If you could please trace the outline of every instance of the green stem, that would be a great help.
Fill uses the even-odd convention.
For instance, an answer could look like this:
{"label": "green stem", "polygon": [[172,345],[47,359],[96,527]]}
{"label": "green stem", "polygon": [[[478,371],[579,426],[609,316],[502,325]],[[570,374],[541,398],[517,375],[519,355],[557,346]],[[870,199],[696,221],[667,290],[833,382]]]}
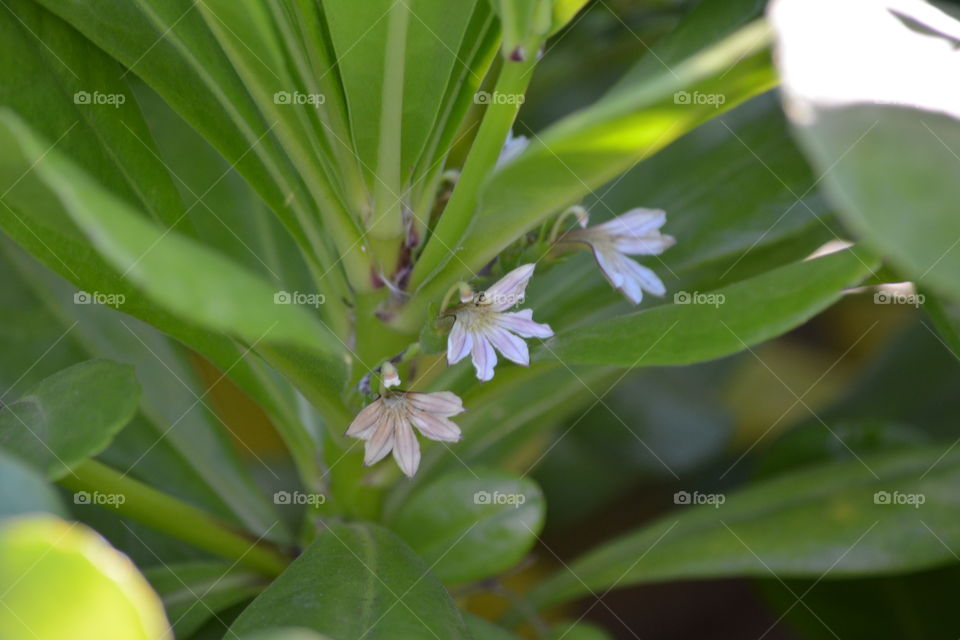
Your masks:
{"label": "green stem", "polygon": [[125,500],[115,506],[116,512],[218,556],[230,559],[271,576],[276,576],[283,572],[290,560],[270,543],[261,541],[206,512],[163,493],[95,461],[87,460],[58,482],[69,490],[121,495]]}
{"label": "green stem", "polygon": [[395,269],[404,233],[402,214],[401,128],[403,109],[404,72],[406,60],[406,43],[409,18],[409,9],[404,2],[397,2],[390,13],[384,63],[384,77],[381,104],[376,180],[374,186],[374,210],[368,229],[375,248],[373,257],[385,276],[390,277]]}
{"label": "green stem", "polygon": [[[521,62],[506,61],[502,68],[481,124],[451,197],[412,272],[409,289],[414,291],[439,271],[466,232],[475,212],[480,188],[495,166],[505,141],[512,127],[531,77],[535,60]],[[496,100],[496,96],[504,96],[504,101]]]}

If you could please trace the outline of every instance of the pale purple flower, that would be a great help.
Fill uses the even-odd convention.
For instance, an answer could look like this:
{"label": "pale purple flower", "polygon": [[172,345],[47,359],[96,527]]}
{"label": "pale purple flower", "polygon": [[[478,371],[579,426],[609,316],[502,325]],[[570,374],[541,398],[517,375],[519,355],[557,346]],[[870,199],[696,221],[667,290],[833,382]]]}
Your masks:
{"label": "pale purple flower", "polygon": [[455,364],[470,354],[479,380],[484,381],[492,379],[497,361],[495,349],[510,361],[525,366],[529,366],[529,354],[527,344],[522,338],[548,338],[554,334],[549,325],[533,322],[531,308],[509,313],[505,311],[522,302],[526,287],[534,271],[534,264],[527,264],[513,270],[484,292],[462,299],[463,303],[452,311],[455,321],[448,338],[447,357],[449,364]]}
{"label": "pale purple flower", "polygon": [[346,435],[366,441],[364,463],[369,466],[381,460],[392,451],[395,460],[404,474],[412,478],[420,464],[420,447],[413,428],[415,427],[427,438],[438,441],[455,442],[461,439],[460,428],[448,418],[464,412],[462,400],[451,392],[420,393],[396,390],[386,392],[360,411],[346,431]]}
{"label": "pale purple flower", "polygon": [[566,233],[558,241],[562,243],[582,243],[590,247],[601,270],[610,283],[634,304],[640,304],[644,290],[656,296],[663,296],[666,292],[664,284],[653,271],[631,259],[628,255],[658,255],[676,243],[672,236],[661,234],[659,230],[666,221],[665,211],[636,208],[596,226],[578,229]]}

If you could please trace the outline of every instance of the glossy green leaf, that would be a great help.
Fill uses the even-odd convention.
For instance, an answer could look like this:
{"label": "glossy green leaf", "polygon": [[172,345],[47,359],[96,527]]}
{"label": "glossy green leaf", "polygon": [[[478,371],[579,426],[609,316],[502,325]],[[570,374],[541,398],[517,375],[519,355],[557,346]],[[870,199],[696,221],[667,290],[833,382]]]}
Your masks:
{"label": "glossy green leaf", "polygon": [[[154,329],[105,305],[74,303],[76,289],[15,248],[0,244],[0,255],[5,254],[16,269],[8,277],[27,280],[45,302],[42,318],[57,317],[61,323],[46,343],[35,344],[22,365],[25,370],[47,346],[66,332],[65,343],[78,345],[82,351],[73,361],[94,357],[135,364],[143,389],[140,413],[101,456],[103,462],[123,471],[131,470],[134,476],[224,517],[235,519],[249,530],[273,539],[282,539],[286,531],[275,524],[278,519],[273,507],[255,485],[236,452],[227,427],[220,423],[184,350]],[[25,293],[12,304],[23,306],[31,304],[32,297]]]}
{"label": "glossy green leaf", "polygon": [[42,475],[26,463],[0,449],[0,519],[28,513],[45,512],[61,516],[66,514],[58,494]]}
{"label": "glossy green leaf", "polygon": [[[842,232],[815,187],[816,180],[800,150],[789,141],[789,128],[777,97],[770,91],[712,119],[622,175],[585,201],[593,225],[638,206],[663,209],[668,215],[663,231],[677,238],[678,243],[660,256],[639,259],[661,277],[668,291],[713,289],[806,257]],[[629,303],[607,283],[589,252],[583,251],[563,263],[536,275],[526,293],[538,316],[558,330],[632,309]],[[649,296],[643,303],[644,307],[660,301]]]}
{"label": "glossy green leaf", "polygon": [[0,608],[0,637],[12,639],[57,640],[156,640],[170,635],[160,601],[131,562],[92,531],[77,523],[68,523],[52,517],[25,517],[5,520],[0,528],[0,589],[4,594],[4,607]]}
{"label": "glossy green leaf", "polygon": [[[142,78],[211,143],[250,183],[305,246],[309,243],[297,229],[294,214],[301,205],[309,200],[300,182],[228,59],[206,26],[197,6],[188,0],[160,1],[155,0],[115,1],[94,7],[84,0],[39,0],[41,4],[64,19],[126,67],[127,71]],[[292,209],[284,204],[289,193],[295,194]]]}
{"label": "glossy green leaf", "polygon": [[[479,194],[479,204],[472,225],[454,259],[449,258],[437,277],[423,286],[423,296],[439,298],[451,281],[472,275],[521,235],[550,216],[571,205],[691,129],[719,114],[721,105],[693,99],[693,95],[723,96],[723,108],[729,108],[771,87],[775,79],[765,50],[766,26],[758,22],[742,29],[727,39],[655,78],[624,91],[613,92],[588,108],[570,115],[534,138],[527,150],[489,178]],[[683,91],[691,99],[680,98]]]}
{"label": "glossy green leaf", "polygon": [[[301,104],[297,96],[306,94],[306,87],[296,75],[291,56],[299,56],[299,50],[290,51],[296,44],[282,41],[271,14],[270,3],[254,2],[239,3],[221,0],[209,0],[198,6],[207,24],[227,54],[261,112],[271,125],[313,196],[325,225],[325,234],[332,238],[344,261],[353,262],[360,254],[355,245],[360,242],[360,233],[355,222],[344,209],[334,176],[325,162],[331,154],[318,137],[318,127],[310,115],[319,107],[316,103]],[[312,249],[317,252],[326,247],[318,229],[312,228]],[[331,270],[337,263],[332,255],[325,255],[324,261]],[[301,218],[297,222],[306,229],[314,226],[313,220]],[[284,11],[278,7],[273,7],[277,15],[286,18]]]}
{"label": "glossy green leaf", "polygon": [[461,583],[483,579],[504,571],[515,565],[534,545],[543,525],[545,505],[541,491],[533,481],[503,472],[478,468],[474,472],[460,471],[442,476],[413,494],[389,526],[425,560],[434,575],[445,583]]}
{"label": "glossy green leaf", "polygon": [[[625,76],[619,81],[615,90],[626,90],[632,85],[658,76],[666,69],[674,67],[706,47],[720,41],[761,16],[767,0],[702,0],[694,5],[675,28],[653,45],[653,49],[631,68]],[[568,4],[579,0],[559,0],[558,5]]]}
{"label": "glossy green leaf", "polygon": [[[383,0],[354,3],[343,0],[324,0],[323,4],[327,17],[348,104],[353,140],[358,158],[365,173],[381,169],[381,146],[384,140],[401,131],[398,163],[404,181],[409,179],[444,108],[444,92],[451,76],[460,73],[463,62],[456,57],[478,0],[467,0],[453,4],[431,0],[418,0],[397,4]],[[400,20],[396,14],[405,14],[395,42],[389,40],[391,20]],[[389,82],[397,71],[388,72],[391,64],[403,65],[398,78],[403,85],[392,89]]]}
{"label": "glossy green leaf", "polygon": [[[19,157],[6,168],[9,175],[29,167],[61,202],[69,215],[91,240],[99,252],[119,271],[138,284],[148,295],[176,313],[215,330],[233,333],[253,344],[263,341],[300,344],[333,355],[343,349],[331,332],[299,306],[275,303],[276,289],[263,280],[193,240],[155,225],[140,216],[125,203],[104,190],[85,173],[36,136],[15,116],[8,113],[3,116],[3,134],[20,152]],[[337,360],[331,359],[332,371],[336,372]],[[191,286],[181,286],[180,282],[189,282]]]}
{"label": "glossy green leaf", "polygon": [[906,453],[866,455],[857,460],[791,472],[726,495],[721,505],[706,504],[668,515],[653,524],[599,546],[535,589],[531,597],[538,606],[552,605],[595,592],[647,582],[739,576],[794,578],[846,577],[901,572],[938,566],[956,559],[950,549],[960,543],[960,499],[954,489],[960,476],[960,453],[939,447]]}
{"label": "glossy green leaf", "polygon": [[536,353],[541,360],[558,359],[569,364],[580,363],[613,364],[624,367],[688,364],[717,358],[741,351],[755,344],[777,336],[803,323],[839,299],[845,288],[856,285],[876,267],[876,259],[853,250],[845,250],[824,257],[792,264],[708,293],[692,292],[676,292],[674,303],[596,323],[562,333],[544,344]]}
{"label": "glossy green leaf", "polygon": [[358,638],[402,640],[416,640],[435,636],[450,640],[469,639],[467,630],[450,596],[417,555],[391,533],[376,525],[331,523],[270,587],[243,612],[231,628],[231,632],[241,636],[251,632],[274,627],[296,626],[309,628],[334,638]]}
{"label": "glossy green leaf", "polygon": [[140,387],[130,366],[112,362],[95,360],[73,366],[43,380],[14,402],[7,404],[0,412],[0,447],[27,461],[54,479],[69,473],[70,469],[106,448],[115,434],[127,424],[136,412],[140,397]]}
{"label": "glossy green leaf", "polygon": [[209,562],[158,566],[145,569],[144,576],[160,597],[174,632],[179,637],[188,637],[198,629],[208,620],[215,617],[223,610],[252,598],[267,586],[263,576],[229,564]]}
{"label": "glossy green leaf", "polygon": [[6,19],[0,23],[0,56],[4,80],[0,95],[0,104],[12,110],[50,141],[57,141],[58,147],[119,196],[137,204],[166,226],[173,226],[181,219],[184,208],[170,175],[155,154],[154,143],[120,65],[58,17],[30,0],[13,0],[5,6]]}
{"label": "glossy green leaf", "polygon": [[[960,168],[960,112],[953,93],[942,89],[940,82],[928,78],[948,77],[955,65],[953,51],[960,40],[960,22],[925,3],[909,3],[896,12],[882,3],[858,3],[842,6],[820,31],[809,27],[821,17],[821,7],[834,8],[832,2],[777,2],[770,16],[777,30],[780,69],[785,85],[786,110],[812,163],[824,173],[823,190],[863,241],[884,254],[909,277],[955,299],[960,298],[960,251],[955,250],[960,226],[953,204],[960,196],[960,183],[954,178]],[[857,78],[856,83],[837,80],[845,77]]]}
{"label": "glossy green leaf", "polygon": [[553,5],[553,19],[551,27],[551,33],[555,33],[569,24],[588,2],[588,0],[554,0]]}

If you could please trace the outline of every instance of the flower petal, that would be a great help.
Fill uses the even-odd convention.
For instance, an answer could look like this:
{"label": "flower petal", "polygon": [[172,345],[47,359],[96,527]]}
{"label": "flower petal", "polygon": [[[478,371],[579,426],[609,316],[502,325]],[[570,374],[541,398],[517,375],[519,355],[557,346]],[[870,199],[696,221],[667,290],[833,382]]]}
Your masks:
{"label": "flower petal", "polygon": [[477,378],[482,381],[487,381],[493,378],[494,372],[494,368],[497,362],[497,357],[491,344],[483,335],[476,335],[473,340],[472,355],[472,359],[476,372]]}
{"label": "flower petal", "polygon": [[491,308],[495,311],[502,311],[521,302],[527,285],[534,272],[535,265],[531,263],[519,267],[508,273],[496,283],[484,292],[485,299],[492,301]]}
{"label": "flower petal", "polygon": [[608,221],[591,228],[597,231],[602,231],[607,234],[618,236],[639,236],[644,235],[662,227],[666,220],[666,213],[662,210],[635,208]]}
{"label": "flower petal", "polygon": [[593,253],[598,265],[605,276],[614,288],[619,289],[623,286],[624,280],[626,276],[623,261],[626,259],[610,245],[604,244],[593,245]]}
{"label": "flower petal", "polygon": [[423,412],[435,414],[445,417],[456,415],[464,412],[462,400],[454,393],[448,391],[427,393],[409,392],[405,395],[415,409]]}
{"label": "flower petal", "polygon": [[401,470],[407,477],[413,477],[419,465],[421,456],[419,444],[411,425],[405,422],[396,426],[394,438],[393,456]]}
{"label": "flower petal", "polygon": [[490,342],[504,357],[513,362],[525,366],[529,366],[529,354],[527,345],[521,338],[500,327],[491,327],[484,334]]}
{"label": "flower petal", "polygon": [[533,309],[524,309],[517,312],[506,312],[498,314],[496,318],[497,325],[524,338],[547,338],[552,337],[554,333],[548,324],[538,323],[532,320]]}
{"label": "flower petal", "polygon": [[629,270],[629,275],[645,290],[656,296],[663,296],[666,292],[665,286],[658,276],[650,269],[630,259],[624,258]]}
{"label": "flower petal", "polygon": [[433,440],[453,442],[460,440],[462,436],[459,427],[452,421],[447,418],[420,411],[413,411],[411,414],[411,421],[421,432],[425,436]]}
{"label": "flower petal", "polygon": [[613,243],[614,248],[621,253],[631,255],[659,255],[675,244],[675,240],[672,236],[666,235],[662,235],[657,232],[643,235],[630,237],[624,236],[617,237]]}
{"label": "flower petal", "polygon": [[448,337],[447,354],[448,364],[452,365],[462,360],[471,350],[473,341],[470,333],[464,327],[464,323],[456,319]]}
{"label": "flower petal", "polygon": [[382,400],[378,398],[360,411],[351,423],[347,430],[345,435],[352,437],[363,439],[367,439],[371,434],[378,423],[381,417],[383,405]]}
{"label": "flower petal", "polygon": [[364,464],[370,466],[379,461],[387,455],[394,446],[394,434],[396,426],[396,418],[394,414],[390,413],[385,413],[377,428],[366,442]]}

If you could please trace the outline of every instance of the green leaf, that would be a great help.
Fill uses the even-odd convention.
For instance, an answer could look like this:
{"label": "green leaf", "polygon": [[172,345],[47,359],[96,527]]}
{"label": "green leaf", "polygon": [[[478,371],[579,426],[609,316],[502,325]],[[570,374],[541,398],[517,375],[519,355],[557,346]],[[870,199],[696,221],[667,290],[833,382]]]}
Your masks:
{"label": "green leaf", "polygon": [[41,474],[21,460],[0,450],[0,519],[22,514],[44,512],[60,516],[65,515],[65,510],[57,493]]}
{"label": "green leaf", "polygon": [[[675,139],[721,112],[716,104],[685,103],[674,95],[681,91],[724,96],[723,108],[728,108],[771,87],[775,81],[765,48],[766,28],[763,22],[749,25],[721,43],[686,60],[672,71],[624,91],[613,92],[588,108],[571,115],[536,136],[524,153],[495,172],[480,189],[478,210],[455,258],[445,249],[446,262],[438,269],[419,268],[437,273],[421,287],[421,295],[430,300],[441,297],[451,282],[471,276],[528,230],[571,205]],[[409,311],[397,319],[398,324],[419,323],[418,311]]]}
{"label": "green leaf", "polygon": [[170,175],[155,155],[153,140],[119,64],[49,11],[29,0],[13,0],[4,7],[9,14],[0,26],[0,57],[4,81],[0,93],[0,103],[14,111],[47,139],[58,141],[58,147],[119,196],[136,203],[166,226],[173,226],[182,216],[184,208]]}
{"label": "green leaf", "polygon": [[[169,636],[169,629],[159,600],[131,562],[91,530],[77,523],[68,523],[52,517],[28,517],[5,520],[0,528],[0,589],[4,594],[4,607],[0,608],[0,638],[32,638],[36,640],[151,640]],[[51,615],[54,604],[56,613]]]}
{"label": "green leaf", "polygon": [[331,523],[270,587],[243,612],[230,630],[238,635],[272,627],[295,626],[310,628],[333,638],[368,638],[372,640],[421,640],[425,637],[438,637],[451,640],[465,639],[469,637],[461,617],[449,595],[414,552],[386,530],[375,525]]}
{"label": "green leaf", "polygon": [[569,621],[559,623],[552,628],[547,640],[608,640],[612,637],[601,629],[587,622],[581,621]]}
{"label": "green leaf", "polygon": [[473,472],[460,471],[445,475],[413,494],[389,525],[402,538],[426,561],[434,575],[445,583],[454,584],[483,579],[504,571],[515,565],[534,545],[543,525],[545,506],[540,490],[533,481],[500,471],[478,469]]}
{"label": "green leaf", "polygon": [[844,288],[856,285],[877,265],[875,260],[854,250],[845,250],[816,259],[788,265],[706,294],[695,292],[676,292],[674,303],[596,323],[562,333],[544,344],[536,353],[540,360],[557,359],[570,364],[581,363],[612,364],[624,367],[688,364],[717,358],[741,351],[755,344],[774,337],[802,324],[840,298]]}
{"label": "green leaf", "polygon": [[202,626],[208,620],[224,610],[252,598],[266,587],[266,583],[262,575],[229,564],[210,562],[198,562],[154,567],[144,569],[144,576],[159,595],[177,637],[188,637]]}
{"label": "green leaf", "polygon": [[551,34],[555,33],[569,24],[580,10],[587,4],[589,0],[554,0],[553,5],[553,21],[551,27]]}
{"label": "green leaf", "polygon": [[[627,90],[631,85],[648,80],[662,74],[664,70],[676,66],[703,49],[720,41],[761,16],[767,0],[703,0],[695,5],[676,27],[655,44],[652,50],[627,72],[617,85],[616,90]],[[579,0],[558,0],[559,6]]]}
{"label": "green leaf", "polygon": [[[284,537],[284,528],[275,525],[278,519],[273,507],[258,489],[237,454],[226,427],[219,423],[184,349],[152,328],[105,305],[74,303],[76,289],[15,248],[2,243],[0,251],[16,269],[8,278],[28,280],[46,305],[44,317],[57,317],[61,324],[45,344],[36,345],[22,365],[25,370],[47,346],[66,332],[66,342],[82,346],[81,352],[72,361],[93,357],[131,363],[136,367],[143,389],[140,413],[102,455],[101,460],[181,498],[226,517],[233,516],[250,531],[275,539]],[[30,306],[34,297],[25,293],[12,304]]]}
{"label": "green leaf", "polygon": [[[309,199],[303,187],[225,54],[207,28],[197,7],[188,0],[159,1],[155,0],[117,1],[95,7],[83,0],[38,0],[45,6],[68,22],[92,41],[151,86],[187,121],[200,132],[249,182],[305,246],[309,243],[297,229],[295,213]],[[286,207],[285,200],[293,194],[293,207]]]}
{"label": "green leaf", "polygon": [[[740,576],[795,578],[847,577],[909,571],[937,566],[955,560],[952,549],[960,543],[960,501],[954,489],[960,478],[960,452],[937,448],[905,453],[862,456],[859,460],[810,468],[776,477],[725,496],[721,506],[706,504],[666,517],[637,531],[607,543],[570,564],[568,568],[535,589],[530,596],[538,607],[553,605],[594,592],[648,582]],[[923,505],[886,503],[883,492],[890,496],[923,496]]]}
{"label": "green leaf", "polygon": [[106,448],[115,434],[127,424],[136,412],[140,396],[140,387],[135,377],[133,367],[108,361],[90,361],[73,366],[43,380],[19,399],[0,410],[0,446],[44,471],[49,478],[55,479],[67,474],[75,466]]}
{"label": "green leaf", "polygon": [[[668,291],[713,289],[806,257],[824,243],[837,238],[837,226],[815,186],[816,182],[802,153],[790,140],[790,132],[777,97],[771,91],[712,119],[622,175],[600,193],[585,200],[593,225],[638,206],[666,210],[668,219],[663,231],[679,239],[677,244],[660,256],[641,259],[662,278]],[[527,295],[538,316],[557,330],[633,308],[613,289],[599,271],[591,254],[585,251],[536,276],[528,288]],[[644,306],[659,302],[651,297],[644,301]]]}
{"label": "green leaf", "polygon": [[276,289],[260,278],[200,244],[173,231],[165,230],[141,217],[124,202],[104,190],[84,172],[36,136],[14,115],[9,112],[0,117],[8,143],[20,151],[21,156],[4,167],[11,178],[29,167],[60,201],[71,218],[84,231],[100,253],[120,272],[140,286],[149,296],[179,315],[214,330],[230,332],[253,344],[263,341],[299,344],[334,356],[329,363],[333,372],[343,368],[343,362],[335,359],[343,347],[330,331],[299,306],[275,303]]}
{"label": "green leaf", "polygon": [[[960,23],[923,2],[895,12],[882,4],[867,3],[845,6],[821,30],[809,26],[820,19],[819,7],[834,7],[830,2],[780,2],[770,14],[778,34],[779,66],[784,80],[788,114],[813,165],[824,172],[823,189],[851,227],[868,244],[886,256],[910,278],[956,300],[960,297],[960,251],[955,251],[960,222],[953,205],[960,197],[960,183],[955,178],[960,165],[960,113],[952,92],[936,90],[937,83],[919,81],[952,71]],[[843,77],[857,78],[856,82],[837,81]]]}
{"label": "green leaf", "polygon": [[[418,0],[397,4],[382,0],[354,3],[341,0],[324,0],[323,4],[327,17],[347,100],[352,133],[358,159],[366,174],[381,169],[380,147],[390,128],[402,131],[399,164],[405,182],[411,175],[445,106],[445,90],[450,79],[466,61],[459,61],[457,55],[478,0],[467,0],[453,4],[431,0]],[[391,50],[388,46],[389,25],[394,14],[408,13],[404,33]],[[402,65],[400,94],[394,96],[388,84],[392,74],[386,72],[393,62]],[[400,119],[384,118],[387,109],[400,111]]]}
{"label": "green leaf", "polygon": [[308,629],[298,628],[277,628],[243,635],[239,640],[330,640],[327,636],[321,635]]}
{"label": "green leaf", "polygon": [[[666,73],[657,79],[608,96],[586,109],[573,114],[536,137],[526,151],[493,175],[480,194],[480,204],[472,234],[468,235],[461,257],[469,264],[476,265],[496,255],[518,236],[550,215],[570,205],[683,134],[720,113],[718,105],[685,103],[675,99],[675,93],[681,91],[724,94],[724,108],[728,108],[770,87],[774,80],[763,46],[764,24],[754,24],[713,48],[699,54],[677,67],[675,76]],[[730,64],[739,59],[739,63],[731,68]]]}
{"label": "green leaf", "polygon": [[[268,120],[314,198],[325,225],[325,233],[332,238],[345,264],[355,264],[361,254],[357,246],[361,240],[359,229],[342,204],[342,193],[337,190],[336,177],[324,162],[331,154],[318,137],[318,127],[310,116],[319,106],[295,103],[293,95],[307,92],[300,79],[295,77],[291,56],[297,57],[300,51],[292,52],[281,38],[271,15],[271,3],[253,2],[240,3],[221,0],[209,0],[198,5],[208,26],[229,57],[264,117]],[[318,230],[312,229],[314,249],[323,244]],[[333,256],[325,256],[324,262],[332,270],[340,261],[332,262]],[[297,221],[302,227],[312,226],[313,220],[301,218]],[[286,19],[278,7],[272,7]]]}
{"label": "green leaf", "polygon": [[463,617],[470,635],[473,640],[520,640],[520,637],[507,630],[473,614],[464,611]]}

